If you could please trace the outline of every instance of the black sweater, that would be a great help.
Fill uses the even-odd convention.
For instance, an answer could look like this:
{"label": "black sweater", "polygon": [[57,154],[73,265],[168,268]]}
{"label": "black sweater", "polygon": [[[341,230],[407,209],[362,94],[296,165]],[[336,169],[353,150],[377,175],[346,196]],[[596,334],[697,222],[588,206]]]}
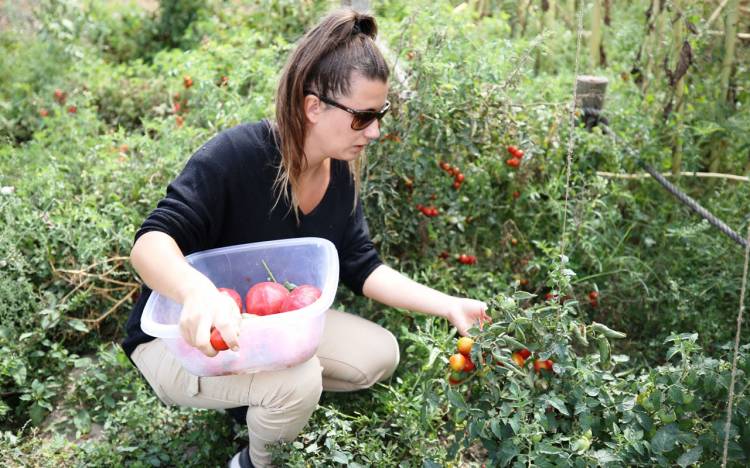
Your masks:
{"label": "black sweater", "polygon": [[[340,267],[340,280],[354,292],[361,295],[364,282],[372,271],[382,263],[370,239],[367,225],[359,200],[353,212],[354,184],[346,162],[332,159],[329,185],[320,203],[307,216],[300,212],[300,224],[283,197],[272,210],[276,197],[272,186],[280,163],[280,153],[272,137],[270,124],[265,120],[258,123],[240,125],[218,134],[196,152],[176,179],[168,185],[166,194],[136,233],[135,240],[148,231],[162,231],[174,239],[184,255],[203,250],[245,243],[311,236],[329,239],[337,248]],[[141,315],[151,290],[144,285],[126,325],[127,335],[122,345],[128,357],[138,345],[154,338],[144,333],[140,326]]]}

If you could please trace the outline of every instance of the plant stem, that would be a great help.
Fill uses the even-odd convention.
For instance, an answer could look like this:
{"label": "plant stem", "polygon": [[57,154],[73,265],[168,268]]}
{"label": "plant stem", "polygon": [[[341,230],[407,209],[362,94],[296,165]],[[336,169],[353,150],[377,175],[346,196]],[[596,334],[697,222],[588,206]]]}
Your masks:
{"label": "plant stem", "polygon": [[265,261],[266,260],[261,260],[262,263],[267,273],[270,278],[274,283],[278,283],[278,282],[274,276],[270,269]]}

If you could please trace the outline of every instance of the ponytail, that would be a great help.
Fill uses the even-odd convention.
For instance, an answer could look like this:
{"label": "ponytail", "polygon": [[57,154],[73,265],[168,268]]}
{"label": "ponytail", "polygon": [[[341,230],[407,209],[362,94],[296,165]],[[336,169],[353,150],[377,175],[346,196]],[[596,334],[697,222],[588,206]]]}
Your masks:
{"label": "ponytail", "polygon": [[[377,34],[377,24],[373,16],[348,9],[332,12],[301,39],[287,61],[281,76],[276,97],[275,130],[274,134],[280,147],[281,160],[274,186],[277,193],[275,207],[282,195],[295,212],[295,217],[299,220],[299,207],[296,195],[300,176],[308,163],[303,149],[306,133],[306,119],[304,111],[305,90],[310,90],[324,96],[337,96],[350,94],[351,75],[355,72],[367,79],[388,82],[389,69],[375,42]],[[361,185],[361,174],[365,156],[349,162],[349,171],[355,185],[355,201]]]}

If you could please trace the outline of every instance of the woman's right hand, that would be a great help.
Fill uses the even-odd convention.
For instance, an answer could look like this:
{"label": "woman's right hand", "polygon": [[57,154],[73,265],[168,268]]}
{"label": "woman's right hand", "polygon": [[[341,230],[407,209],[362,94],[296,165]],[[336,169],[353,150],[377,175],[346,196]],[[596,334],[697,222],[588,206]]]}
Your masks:
{"label": "woman's right hand", "polygon": [[181,334],[187,343],[197,348],[207,356],[212,357],[218,353],[211,344],[210,339],[212,326],[217,328],[228,347],[236,351],[239,347],[238,336],[240,328],[241,314],[234,300],[227,294],[218,291],[215,287],[206,285],[191,290],[184,300],[179,326]]}

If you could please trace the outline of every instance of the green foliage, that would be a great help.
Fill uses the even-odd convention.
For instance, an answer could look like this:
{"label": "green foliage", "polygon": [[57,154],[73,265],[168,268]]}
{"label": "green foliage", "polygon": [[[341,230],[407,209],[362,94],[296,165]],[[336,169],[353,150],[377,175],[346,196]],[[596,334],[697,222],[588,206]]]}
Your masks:
{"label": "green foliage", "polygon": [[[445,355],[454,348],[453,332],[443,320],[391,311],[342,290],[336,306],[359,313],[395,332],[402,348],[402,363],[391,381],[352,395],[328,394],[297,441],[276,447],[276,461],[286,465],[439,466],[453,463],[563,465],[715,465],[721,456],[730,364],[728,341],[733,338],[742,269],[742,250],[677,202],[651,179],[626,180],[598,178],[596,171],[639,172],[638,158],[669,172],[675,116],[663,118],[671,90],[662,75],[643,93],[636,82],[647,2],[613,2],[612,24],[604,33],[609,69],[590,68],[585,40],[577,61],[575,19],[563,11],[542,31],[539,2],[531,2],[522,35],[515,1],[488,2],[482,16],[469,3],[389,0],[375,3],[381,40],[408,84],[392,79],[392,114],[384,120],[383,139],[370,147],[363,197],[373,238],[386,263],[445,293],[492,301],[495,321],[478,334],[473,358],[479,369],[456,387],[445,383]],[[144,11],[137,2],[48,1],[39,2],[29,27],[0,29],[0,351],[0,458],[11,465],[174,465],[201,466],[221,464],[248,435],[217,412],[163,407],[114,343],[120,339],[138,284],[126,258],[136,229],[192,153],[218,131],[244,122],[273,117],[273,97],[279,72],[295,41],[337,2],[272,0],[245,2],[161,1],[156,11]],[[747,50],[738,49],[733,102],[718,105],[715,92],[722,49],[718,38],[705,34],[688,36],[699,63],[688,71],[682,133],[684,170],[747,173],[749,140]],[[674,183],[742,234],[747,229],[748,184],[682,177]],[[581,73],[601,73],[609,79],[605,112],[616,139],[596,128],[589,132],[570,111],[575,67]],[[746,466],[750,433],[747,396],[748,348],[741,349],[729,451],[731,463]],[[554,374],[518,368],[509,360],[518,340],[539,358],[554,360]],[[699,2],[687,2],[686,17],[700,28],[705,14]],[[595,321],[628,334],[624,339],[605,341]],[[509,144],[525,151],[519,168],[507,165]],[[440,162],[465,176],[459,189]],[[436,207],[439,216],[423,216],[416,205]],[[460,253],[478,257],[475,266],[458,263]]]}

